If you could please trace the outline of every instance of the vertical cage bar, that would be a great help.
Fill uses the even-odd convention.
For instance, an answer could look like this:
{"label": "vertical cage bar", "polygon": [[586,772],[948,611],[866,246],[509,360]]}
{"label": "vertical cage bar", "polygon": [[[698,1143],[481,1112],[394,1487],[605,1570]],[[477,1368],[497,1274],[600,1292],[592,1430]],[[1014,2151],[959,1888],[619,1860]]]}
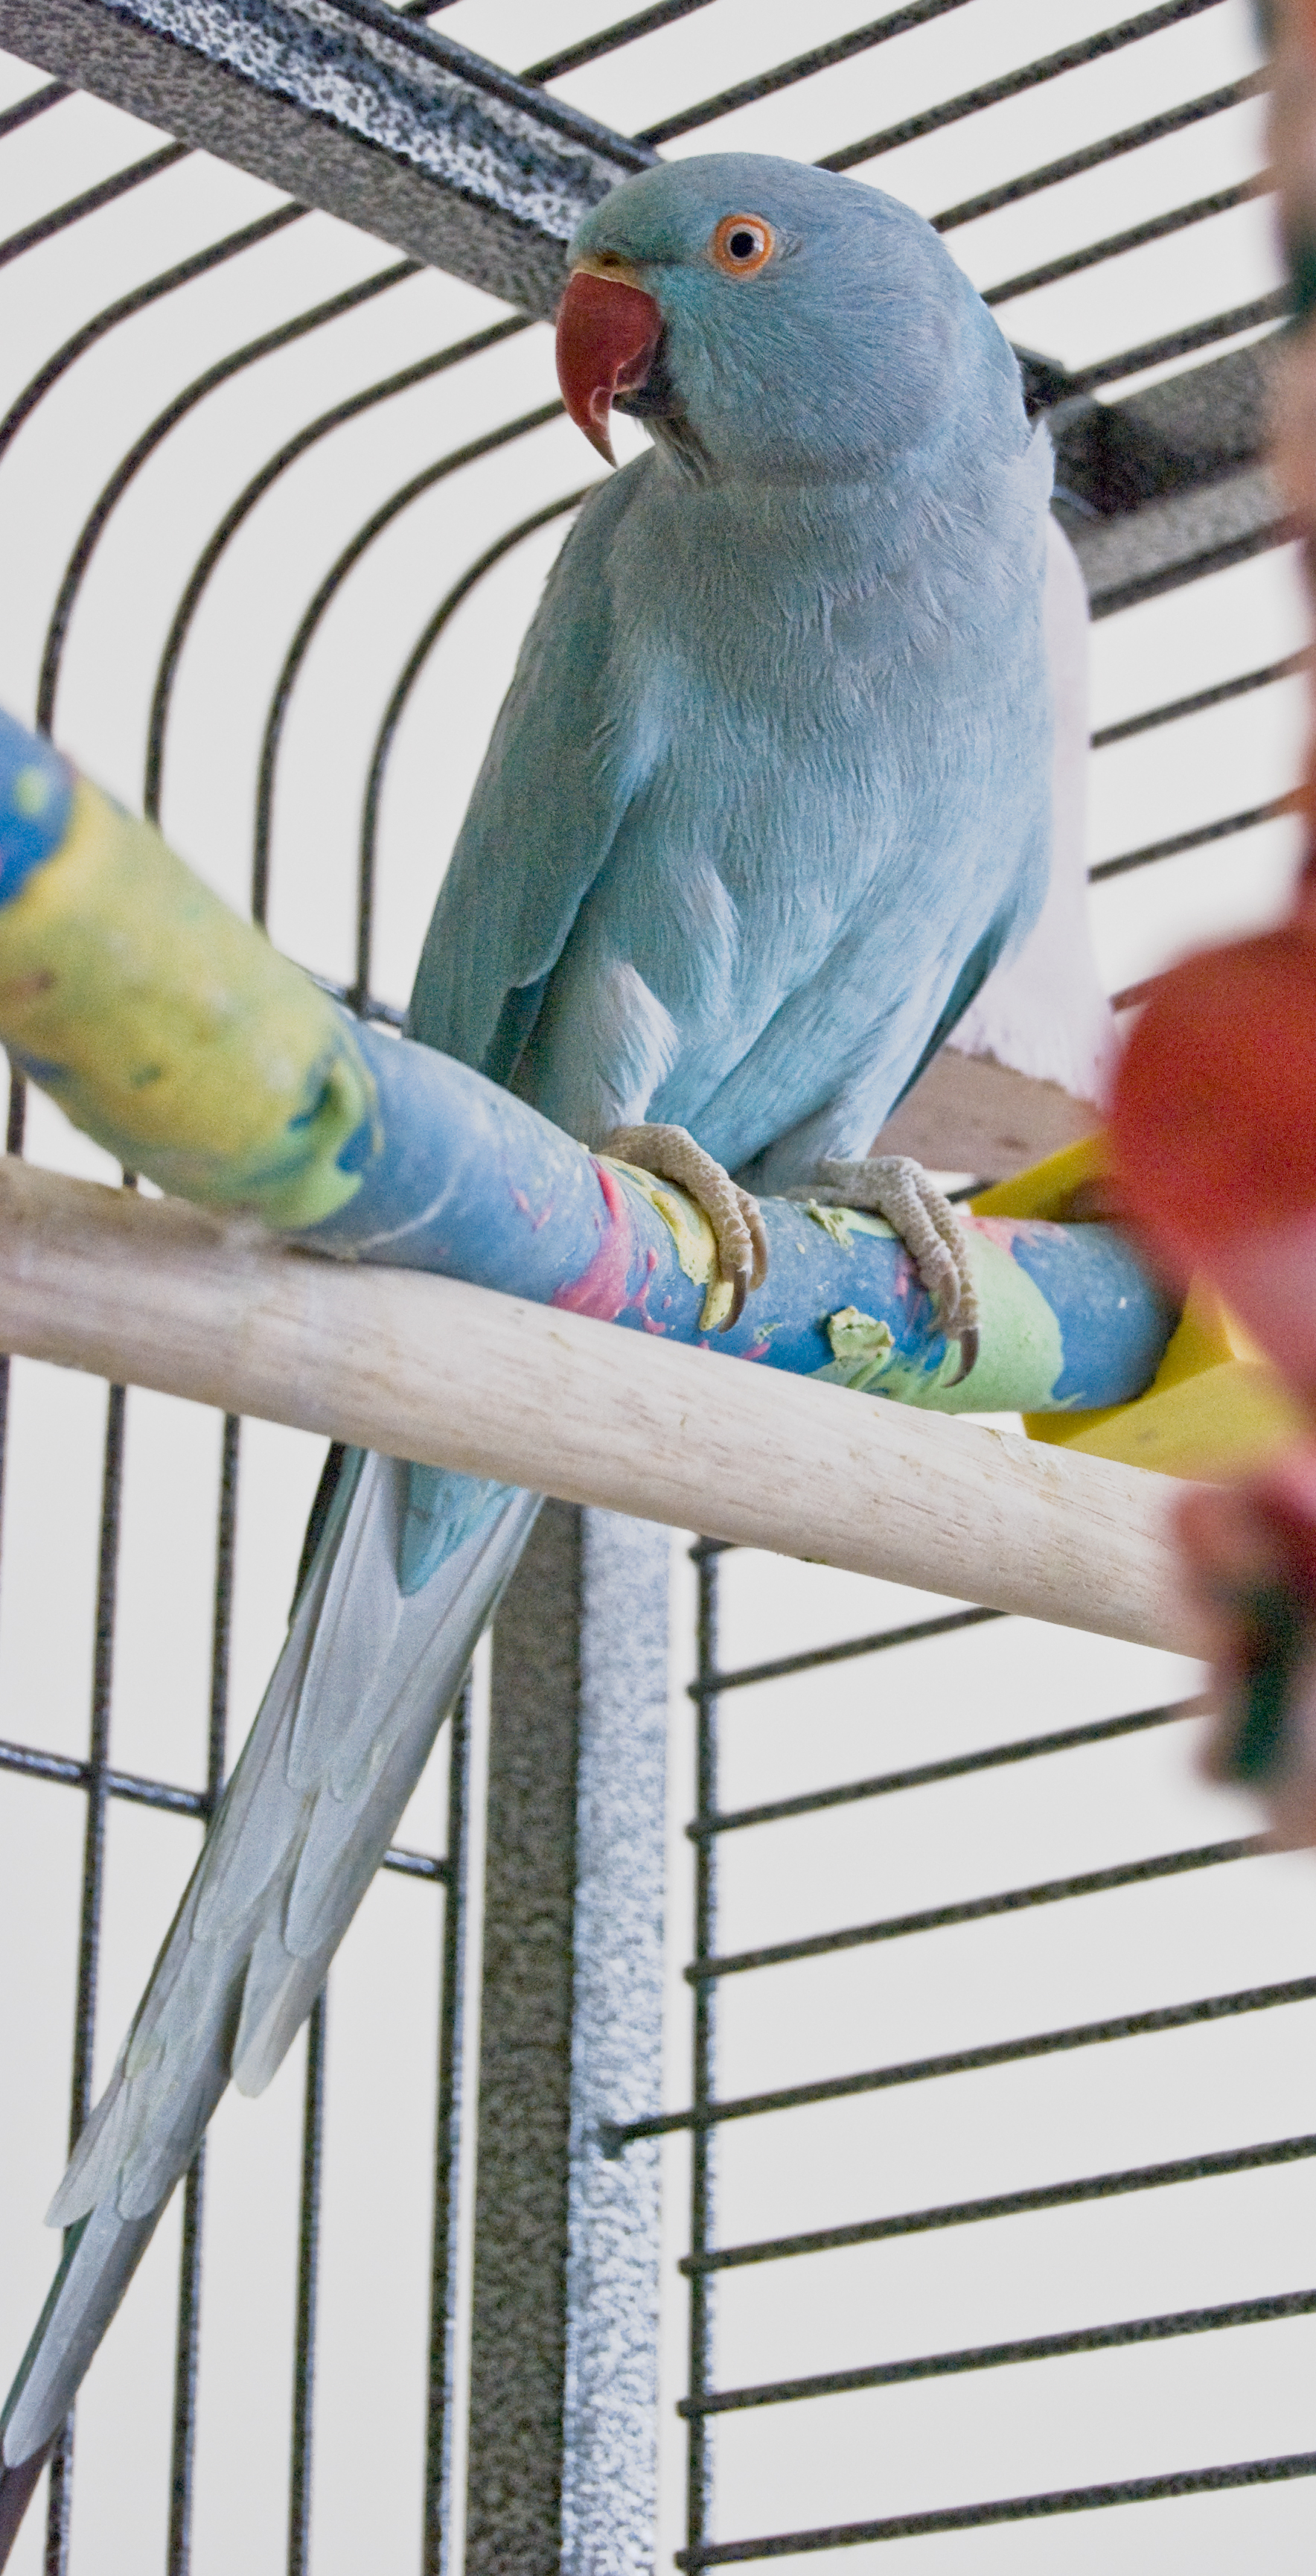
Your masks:
{"label": "vertical cage bar", "polygon": [[[10,1067],[10,1103],[5,1121],[5,1154],[20,1154],[23,1149],[23,1133],[28,1115],[28,1084]],[[5,1457],[8,1453],[8,1431],[10,1427],[10,1372],[14,1365],[6,1352],[0,1358],[0,1530],[3,1530],[3,1513],[5,1509]]]}
{"label": "vertical cage bar", "polygon": [[104,1874],[111,1693],[126,1398],[123,1386],[108,1389],[100,1528],[88,1779],[69,2141],[71,2153],[90,2110]]}
{"label": "vertical cage bar", "polygon": [[25,1078],[11,1069],[6,1131],[6,1152],[17,1155],[22,1153],[24,1142],[27,1087]]}
{"label": "vertical cage bar", "polygon": [[228,1703],[241,1425],[238,1416],[226,1415],[223,1426],[216,1538],[214,1599],[213,1603],[206,1804],[212,1814],[222,1791],[226,1769]]}
{"label": "vertical cage bar", "polygon": [[313,2453],[313,2422],[319,2241],[321,2207],[326,2019],[326,2001],[323,1991],[315,2003],[308,2026],[304,2105],[295,2369],[291,2452],[287,2576],[309,2576]]}
{"label": "vertical cage bar", "polygon": [[450,1718],[447,1841],[448,1877],[445,1885],[436,2117],[436,2142],[424,2509],[421,2562],[422,2576],[449,2576],[447,2536],[451,2526],[453,2430],[453,2378],[457,2235],[457,2188],[463,2068],[463,2008],[466,1944],[467,1821],[469,1794],[471,1684],[467,1679]]}
{"label": "vertical cage bar", "polygon": [[61,2429],[50,2455],[46,2536],[42,2576],[67,2576],[71,2504],[73,2419],[71,2415]]}
{"label": "vertical cage bar", "polygon": [[[698,2550],[706,2541],[712,2505],[712,2463],[707,2418],[696,2414],[689,2419],[687,2453],[687,2549]],[[696,2269],[690,2280],[688,2389],[691,2399],[702,2399],[711,2383],[713,2276]],[[690,2252],[696,2258],[708,2250],[713,2230],[714,2134],[696,2125],[691,2136]],[[694,1961],[697,1967],[710,1958],[716,1949],[717,1838],[702,1832],[695,1841]],[[697,1677],[702,1686],[716,1674],[718,1649],[718,1556],[704,1545],[695,1551],[697,1570]],[[716,1982],[702,1978],[694,1986],[692,2057],[692,2101],[696,2111],[705,2108],[713,2095]],[[717,1808],[718,1700],[703,1688],[697,1703],[697,1822],[704,1825]]]}
{"label": "vertical cage bar", "polygon": [[350,1008],[362,1013],[368,1009],[372,986],[372,959],[375,894],[375,827],[377,818],[376,803],[373,793],[376,783],[373,774],[370,780],[362,828],[358,868],[355,976],[348,1000]]}
{"label": "vertical cage bar", "polygon": [[[108,1390],[101,1505],[85,1829],[69,2131],[70,2153],[76,2144],[91,2104],[104,1879],[110,1722],[126,1403],[125,1388],[112,1385]],[[63,2427],[51,2458],[44,2576],[67,2576],[71,2522],[73,2449],[73,2417]]]}
{"label": "vertical cage bar", "polygon": [[485,1848],[478,2121],[475,2164],[464,2576],[558,2576],[560,2561],[561,2440],[567,2237],[567,2143],[570,2119],[571,1947],[579,1665],[581,1514],[552,1502],[541,1512],[494,1620]]}
{"label": "vertical cage bar", "polygon": [[168,2576],[187,2576],[190,2568],[197,2381],[200,2334],[200,2281],[205,2159],[204,2141],[185,2178],[180,2256],[170,2487],[170,2511],[166,2561]]}
{"label": "vertical cage bar", "polygon": [[652,2576],[657,2533],[657,2434],[662,2152],[658,2140],[640,2140],[619,2156],[612,2143],[614,2127],[650,2102],[662,2051],[667,1742],[669,1697],[668,1614],[671,1538],[665,1527],[593,1509],[583,1519],[572,1983],[572,2063],[560,2576]]}
{"label": "vertical cage bar", "polygon": [[[168,2576],[189,2576],[191,2553],[205,2167],[204,2141],[186,2177],[181,2240],[167,2562]],[[207,1814],[213,1814],[222,1790],[226,1764],[227,1717],[240,1432],[240,1421],[230,1414],[223,1424],[217,1519],[211,1657],[206,1796]]]}
{"label": "vertical cage bar", "polygon": [[648,2576],[654,2565],[658,2240],[657,2156],[613,2158],[605,2135],[612,2120],[649,2100],[660,2047],[664,1751],[667,1701],[666,1608],[669,1538],[649,1525],[551,1502],[544,1506],[497,1614],[493,1641],[473,2264],[465,2576]]}

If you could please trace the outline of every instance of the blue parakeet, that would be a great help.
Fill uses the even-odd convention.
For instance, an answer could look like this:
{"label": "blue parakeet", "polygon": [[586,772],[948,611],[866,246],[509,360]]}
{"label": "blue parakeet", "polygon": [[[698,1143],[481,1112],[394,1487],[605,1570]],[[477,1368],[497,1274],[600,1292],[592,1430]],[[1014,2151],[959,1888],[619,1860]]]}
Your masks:
{"label": "blue parakeet", "polygon": [[[869,1140],[1042,903],[1048,869],[1050,720],[1040,621],[1051,452],[1026,421],[1014,356],[987,310],[925,221],[865,184],[773,158],[727,154],[662,165],[620,186],[580,228],[558,331],[567,409],[600,445],[614,398],[646,421],[653,445],[591,495],[548,581],[439,896],[414,989],[411,1033],[504,1081],[585,1142],[653,1163],[705,1196],[740,1295],[754,1274],[757,1188],[859,1197]],[[438,1471],[352,1456],[334,1491],[271,1686],[107,2092],[83,2135],[51,2215],[75,2233],[6,2419],[0,2529],[20,2505],[160,2209],[228,2078],[259,2091],[285,2054],[385,1848],[534,1516],[535,1499]],[[955,1223],[934,1191],[915,1187],[912,1215],[954,1247]],[[893,1214],[891,1174],[877,1166],[877,1203]]]}

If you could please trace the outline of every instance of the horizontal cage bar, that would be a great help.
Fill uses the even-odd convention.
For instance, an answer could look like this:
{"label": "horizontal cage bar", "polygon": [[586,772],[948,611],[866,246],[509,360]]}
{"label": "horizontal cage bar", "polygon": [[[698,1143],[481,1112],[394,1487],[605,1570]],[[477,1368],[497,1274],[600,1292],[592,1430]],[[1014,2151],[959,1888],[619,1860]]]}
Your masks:
{"label": "horizontal cage bar", "polygon": [[701,1984],[752,1970],[797,1963],[914,1935],[1164,1879],[1257,1856],[1273,1856],[1267,1836],[1253,1835],[1036,1884],[739,1953],[714,1957],[687,1967],[684,1973],[690,1983]]}
{"label": "horizontal cage bar", "polygon": [[610,2125],[606,2134],[606,2149],[617,2153],[635,2138],[714,2128],[727,2122],[841,2100],[954,2074],[979,2071],[1113,2041],[1189,2028],[1257,2011],[1316,2000],[1316,1977],[1305,1977],[1111,2018],[818,2081]]}
{"label": "horizontal cage bar", "polygon": [[[1218,0],[1162,0],[1162,4],[1016,69],[826,156],[821,166],[842,172],[1035,88],[1220,4]],[[663,140],[663,129],[652,129],[650,140]]]}
{"label": "horizontal cage bar", "polygon": [[1302,673],[1309,667],[1310,651],[1306,648],[1277,661],[1186,697],[1157,706],[1092,733],[1090,747],[1097,751],[1245,695]]}
{"label": "horizontal cage bar", "polygon": [[737,2246],[711,2249],[698,2257],[683,2257],[677,2268],[687,2276],[830,2252],[961,2225],[1034,2214],[1163,2187],[1182,2185],[1300,2161],[1316,2155],[1316,2132],[1285,2139],[1005,2193]]}
{"label": "horizontal cage bar", "polygon": [[1254,808],[1215,821],[1099,863],[1088,870],[1089,883],[1097,883],[1222,840],[1301,810],[1301,791],[1294,790]]}
{"label": "horizontal cage bar", "polygon": [[729,1691],[875,1654],[896,1646],[919,1642],[998,1619],[1009,1614],[989,1609],[971,1608],[780,1658],[752,1666],[706,1674],[686,1686],[687,1695],[698,1702],[721,1696]]}
{"label": "horizontal cage bar", "polygon": [[[217,1801],[212,1794],[114,1769],[100,1763],[62,1756],[0,1739],[0,1771],[41,1779],[55,1784],[95,1790],[100,1796],[207,1821]],[[402,1874],[445,1882],[450,1872],[447,1858],[393,1846],[385,1855],[382,1867]]]}
{"label": "horizontal cage bar", "polygon": [[1315,2451],[991,2501],[983,2504],[944,2508],[745,2541],[708,2544],[676,2553],[677,2568],[693,2570],[886,2541],[1041,2519],[1056,2515],[1276,2483],[1316,2475]]}
{"label": "horizontal cage bar", "polygon": [[992,1747],[988,1749],[741,1810],[718,1812],[688,1824],[686,1836],[695,1840],[824,1811],[1058,1753],[1063,1753],[1186,1719],[1201,1712],[1206,1702],[1195,1699]]}
{"label": "horizontal cage bar", "polygon": [[711,2392],[701,2399],[680,2401],[678,2413],[710,2416],[841,2395],[1106,2350],[1166,2341],[1201,2333],[1283,2321],[1316,2313],[1316,2288],[1150,2317],[932,2354],[733,2390]]}

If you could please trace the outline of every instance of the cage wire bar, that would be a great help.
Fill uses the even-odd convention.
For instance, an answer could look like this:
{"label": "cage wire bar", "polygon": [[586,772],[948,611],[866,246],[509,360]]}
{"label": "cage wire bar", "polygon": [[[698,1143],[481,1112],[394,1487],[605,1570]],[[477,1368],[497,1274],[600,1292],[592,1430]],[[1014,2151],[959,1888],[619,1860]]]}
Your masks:
{"label": "cage wire bar", "polygon": [[[690,2310],[686,2567],[732,2563],[1311,2474],[1316,2454],[1301,2454],[744,2541],[710,2540],[713,2416],[860,2384],[1010,2365],[1042,2347],[1067,2352],[1309,2312],[1316,2294],[1302,2291],[1018,2343],[915,2357],[871,2370],[726,2391],[712,2386],[712,2297],[721,2273],[822,2250],[1301,2161],[1316,2151],[1316,2136],[1301,2135],[740,2246],[715,2241],[713,2163],[719,2127],[800,2103],[1292,2005],[1316,1996],[1316,1978],[1299,1978],[776,2092],[723,2101],[716,2093],[716,1998],[720,1981],[828,1948],[907,1938],[956,1918],[1067,1901],[1132,1879],[1212,1868],[1256,1855],[1251,1837],[1174,1853],[1126,1868],[1012,1889],[990,1899],[725,1958],[716,1954],[716,1856],[722,1838],[828,1805],[888,1797],[969,1771],[1048,1759],[1115,1735],[1180,1723],[1188,1704],[1035,1735],[971,1755],[727,1814],[717,1806],[718,1703],[733,1691],[994,1618],[974,1609],[734,1671],[717,1666],[718,1545],[700,1543],[695,1723],[698,1729],[692,2091],[687,2111],[647,2114],[613,2096],[604,2137],[619,2173],[666,2130],[691,2134]],[[1058,509],[1084,564],[1098,618],[1287,542],[1291,533],[1259,462],[1267,341],[1254,342],[1122,402],[1092,400],[1151,368],[1279,325],[1285,297],[1271,291],[1072,371],[1021,350],[1031,407],[1050,416],[1058,454]],[[215,1557],[209,1752],[204,1792],[113,1767],[109,1731],[125,1393],[111,1388],[107,1401],[89,1758],[77,1762],[24,1743],[0,1743],[0,1769],[82,1789],[87,1812],[70,2123],[74,2135],[89,2104],[106,1812],[115,1798],[205,1820],[222,1786],[240,1432],[225,1422]],[[459,2137],[464,1839],[470,1754],[465,1705],[450,1734],[448,1855],[394,1851],[385,1866],[445,1887],[424,2551],[427,2576],[443,2562],[451,2436],[454,2206]],[[229,546],[259,501],[310,450],[363,413],[493,349],[548,306],[542,285],[531,306],[380,379],[322,411],[276,449],[224,512],[181,585],[156,676],[143,787],[144,810],[159,813],[175,675],[202,600]],[[233,377],[401,286],[422,264],[411,254],[218,357],[148,424],[106,480],[70,555],[45,638],[36,715],[53,728],[64,646],[96,552],[126,491],[178,426]],[[266,917],[280,745],[312,640],[350,572],[415,500],[473,460],[531,436],[560,413],[554,402],[512,417],[403,482],[363,520],[306,604],[266,711],[252,867],[252,910]],[[353,1008],[395,1026],[399,1010],[372,992],[371,926],[376,833],[390,756],[405,706],[450,617],[507,552],[585,497],[573,489],[508,528],[451,587],[405,658],[374,744],[362,806]],[[543,100],[555,131],[587,137],[621,175],[671,141],[966,5],[966,0],[917,0],[622,139]],[[1220,0],[1169,0],[822,156],[824,167],[850,171],[1196,16]],[[309,2038],[303,2135],[296,2383],[287,2565],[308,2570],[316,2277],[326,2026],[321,2004]],[[52,352],[0,423],[0,459],[68,370],[134,317],[302,221],[307,207],[292,201],[210,243],[109,303]],[[932,218],[943,234],[1230,110],[1261,87],[1260,73],[1210,90],[952,205]],[[179,2294],[168,2570],[182,2576],[190,2564],[191,2469],[200,2324],[203,2157],[186,2182]],[[1265,184],[1263,176],[1194,199],[987,288],[996,308],[1241,206]],[[192,145],[173,139],[0,242],[3,266],[172,170]],[[713,1],[664,0],[529,67],[518,80],[529,90],[620,50]],[[1290,809],[1281,796],[1097,863],[1094,884],[1249,831]],[[1304,657],[1291,655],[1104,728],[1095,749],[1291,678]],[[0,37],[60,73],[67,8],[39,11],[2,0]],[[73,2451],[69,2432],[52,2467],[46,2565],[67,2569]],[[536,2469],[561,2510],[563,2381],[552,2374]],[[426,60],[442,57],[422,23],[443,10],[334,4],[365,30],[411,22]],[[75,94],[58,76],[0,115],[0,143]],[[11,1086],[8,1149],[22,1150],[22,1085]],[[341,179],[327,150],[315,175],[331,211]],[[560,2188],[578,2189],[580,2137],[557,2167]],[[476,2398],[473,2443],[494,2441],[495,2416]],[[478,2461],[471,2565],[497,2543],[479,2535]],[[87,58],[86,78],[113,97],[103,60]],[[506,2260],[488,2216],[484,2261]],[[561,2309],[556,2370],[575,2331]],[[569,1872],[558,1897],[570,1921],[576,1882]],[[484,2115],[497,2070],[484,2069]]]}
{"label": "cage wire bar", "polygon": [[[109,1765],[109,1723],[126,1390],[111,1386],[108,1396],[89,1760],[76,1765],[27,1746],[0,1743],[0,1768],[84,1787],[87,1809],[69,2142],[71,2150],[90,2110],[107,1800],[115,1796],[208,1821],[224,1788],[228,1656],[238,1489],[239,1423],[225,1419],[217,1525],[208,1777],[204,1793],[116,1772]],[[449,1847],[445,1857],[395,1848],[383,1866],[444,1888],[426,2472],[423,2511],[425,2576],[438,2569],[447,2514],[453,2208],[458,2140],[453,2088],[457,2063],[468,1712],[465,1697],[450,1726],[448,1748]],[[303,2109],[287,2554],[288,2576],[309,2576],[318,2264],[323,2163],[326,2002],[321,1994],[308,2025]],[[52,731],[62,655],[76,599],[103,526],[128,483],[185,413],[236,370],[414,272],[406,262],[212,368],[171,407],[123,461],[79,541],[49,624],[38,687],[37,722]],[[186,2576],[190,2558],[202,2266],[204,2143],[184,2185],[167,2563],[170,2576]],[[102,314],[58,354],[0,426],[0,458],[38,400],[88,346],[142,306],[297,220],[304,210],[292,206],[238,232]],[[153,154],[0,247],[0,262],[16,256],[184,158],[184,146]],[[65,2576],[70,2554],[73,2424],[70,2417],[51,2462],[46,2547],[47,2576]],[[158,821],[166,704],[151,731],[142,809]],[[7,1150],[22,1151],[25,1085],[11,1074]],[[251,890],[253,916],[264,920],[269,865],[259,843]],[[33,115],[72,94],[54,83],[25,104]],[[3,1501],[3,1416],[0,1412],[0,1507]],[[361,916],[368,923],[368,889],[363,882]],[[6,1407],[10,1363],[2,1360]],[[4,132],[28,120],[14,115]]]}
{"label": "cage wire bar", "polygon": [[[239,1422],[225,1417],[217,1517],[207,1786],[203,1792],[117,1770],[109,1764],[110,1698],[126,1390],[108,1388],[89,1758],[79,1763],[24,1744],[0,1741],[0,1770],[83,1790],[87,1799],[69,2133],[71,2151],[91,2106],[107,1806],[115,1798],[206,1822],[217,1805],[225,1780],[228,1663],[238,1499]],[[455,2186],[459,2135],[461,1972],[469,1730],[468,1692],[463,1694],[450,1724],[448,1740],[448,1851],[443,1857],[395,1846],[383,1867],[444,1888],[441,1977],[443,2010],[439,2041],[423,2576],[438,2576],[449,2464]],[[308,2028],[298,2225],[297,2310],[289,2480],[288,2576],[305,2576],[309,2566],[317,2269],[322,2173],[326,2007],[321,1995]],[[185,2576],[190,2565],[197,2382],[200,2351],[205,2143],[185,2179],[179,2275],[167,2562],[168,2576]],[[71,2415],[51,2460],[45,2560],[48,2576],[64,2576],[69,2566],[74,2439]]]}
{"label": "cage wire bar", "polygon": [[881,2068],[736,2100],[717,2099],[715,2066],[716,1986],[722,1977],[1085,1895],[1262,1854],[1266,1838],[1252,1836],[739,1955],[717,1956],[715,1847],[723,1836],[992,1769],[1069,1754],[1084,1746],[1184,1722],[1201,1704],[1190,1700],[992,1746],[966,1755],[735,1812],[718,1808],[716,1715],[723,1694],[791,1674],[803,1675],[1000,1617],[970,1609],[750,1667],[720,1670],[717,1661],[717,1563],[730,1549],[704,1540],[691,1551],[698,1582],[697,1675],[687,1689],[696,1711],[698,1804],[687,1832],[696,1847],[694,1956],[685,1973],[694,1991],[690,2108],[611,2125],[608,2144],[619,2155],[638,2140],[688,2131],[692,2156],[688,2253],[679,2265],[691,2285],[688,2391],[678,2408],[688,2427],[687,2537],[675,2563],[684,2570],[743,2563],[1278,2482],[1316,2475],[1316,2451],[1214,2466],[725,2542],[709,2539],[712,2474],[707,2428],[711,2418],[744,2410],[1151,2342],[1316,2313],[1316,2288],[740,2388],[711,2386],[712,2302],[716,2277],[726,2271],[1305,2161],[1316,2154],[1312,2133],[746,2244],[716,2244],[712,2159],[719,2127],[788,2110],[1316,1999],[1316,1978],[1308,1977]]}

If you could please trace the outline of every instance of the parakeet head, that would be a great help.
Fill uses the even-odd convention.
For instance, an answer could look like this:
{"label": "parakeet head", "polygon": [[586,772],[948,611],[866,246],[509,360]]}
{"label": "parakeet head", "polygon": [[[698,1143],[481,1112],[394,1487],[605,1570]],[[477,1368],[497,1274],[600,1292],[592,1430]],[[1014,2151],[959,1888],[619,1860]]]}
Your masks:
{"label": "parakeet head", "polygon": [[713,154],[658,167],[621,184],[580,226],[570,248],[572,274],[558,317],[558,373],[569,414],[609,459],[608,412],[613,404],[646,420],[660,446],[696,480],[748,478],[781,482],[868,479],[926,440],[936,422],[974,417],[1016,452],[1028,439],[1014,358],[999,329],[930,226],[907,206],[873,188],[818,168],[758,154]]}

